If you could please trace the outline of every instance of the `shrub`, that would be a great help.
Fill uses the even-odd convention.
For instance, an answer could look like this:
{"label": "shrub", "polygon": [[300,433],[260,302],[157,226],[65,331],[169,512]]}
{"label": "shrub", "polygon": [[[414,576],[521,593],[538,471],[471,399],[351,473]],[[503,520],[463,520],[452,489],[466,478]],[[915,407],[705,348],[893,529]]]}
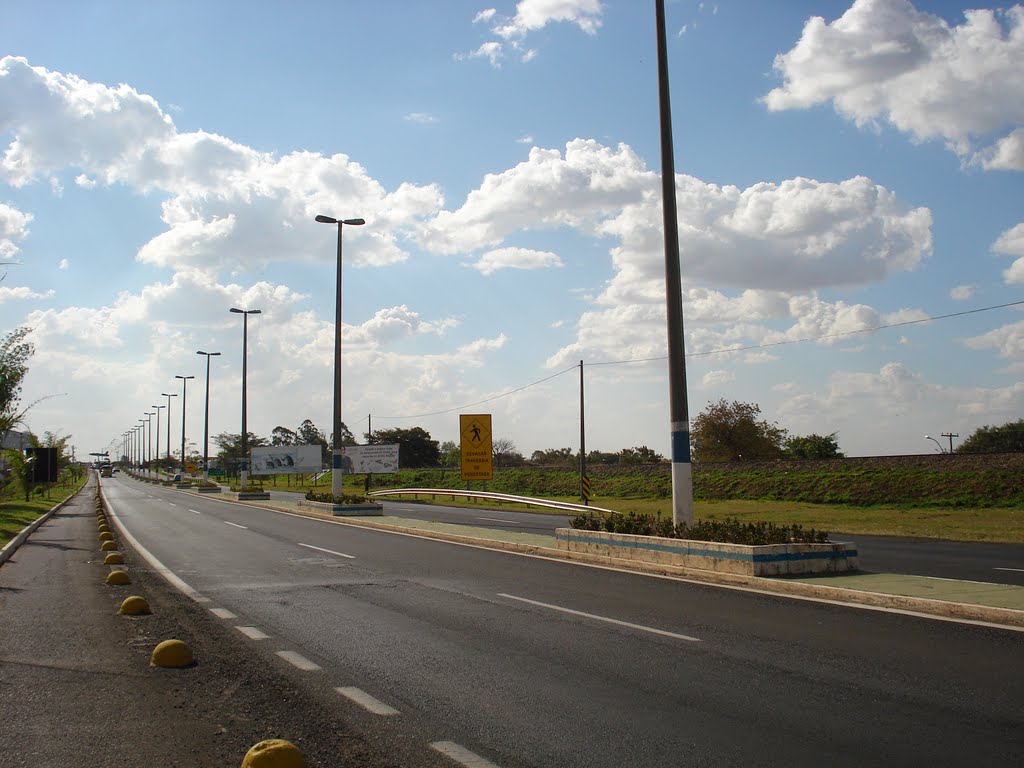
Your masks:
{"label": "shrub", "polygon": [[333,504],[364,504],[368,502],[367,497],[360,494],[343,494],[340,496],[335,496],[331,493],[318,493],[311,490],[305,494],[305,500]]}
{"label": "shrub", "polygon": [[827,532],[814,529],[805,529],[799,525],[779,525],[769,522],[741,522],[735,518],[696,521],[693,525],[673,524],[670,519],[634,513],[614,514],[604,517],[588,511],[573,518],[569,524],[576,529],[715,542],[748,545],[759,545],[793,543],[825,543],[829,541]]}

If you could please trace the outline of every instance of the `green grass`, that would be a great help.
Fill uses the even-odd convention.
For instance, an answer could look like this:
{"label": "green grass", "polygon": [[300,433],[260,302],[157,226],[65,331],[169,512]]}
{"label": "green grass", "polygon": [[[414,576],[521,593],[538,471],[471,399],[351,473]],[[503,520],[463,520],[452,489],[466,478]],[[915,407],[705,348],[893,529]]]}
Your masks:
{"label": "green grass", "polygon": [[84,485],[85,480],[69,486],[54,486],[40,494],[33,493],[28,502],[24,501],[23,494],[6,491],[0,501],[0,548],[7,543],[25,527],[44,514],[50,509],[75,493]]}

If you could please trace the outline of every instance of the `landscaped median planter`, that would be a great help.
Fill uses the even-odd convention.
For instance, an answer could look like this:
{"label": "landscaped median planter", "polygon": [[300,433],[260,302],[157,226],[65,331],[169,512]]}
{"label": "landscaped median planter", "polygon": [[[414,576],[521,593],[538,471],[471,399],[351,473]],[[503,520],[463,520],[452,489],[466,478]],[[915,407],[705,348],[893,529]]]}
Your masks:
{"label": "landscaped median planter", "polygon": [[854,571],[858,569],[857,549],[854,543],[821,543],[777,544],[754,546],[639,535],[613,533],[560,527],[555,533],[558,548],[566,551],[598,555],[628,560],[753,576],[774,576]]}
{"label": "landscaped median planter", "polygon": [[217,493],[221,493],[223,489],[221,486],[196,486],[195,488],[196,492],[202,494]]}
{"label": "landscaped median planter", "polygon": [[360,503],[335,503],[304,500],[298,501],[298,506],[328,512],[336,516],[360,516],[383,515],[383,505],[377,502],[368,501]]}
{"label": "landscaped median planter", "polygon": [[271,497],[269,492],[265,491],[237,491],[236,496],[237,500],[241,501],[250,500],[270,500]]}

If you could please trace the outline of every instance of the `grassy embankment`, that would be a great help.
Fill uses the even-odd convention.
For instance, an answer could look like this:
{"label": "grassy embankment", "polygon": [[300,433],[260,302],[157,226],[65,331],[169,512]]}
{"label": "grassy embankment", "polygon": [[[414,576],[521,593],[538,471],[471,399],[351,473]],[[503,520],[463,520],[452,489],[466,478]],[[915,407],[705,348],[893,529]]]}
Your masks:
{"label": "grassy embankment", "polygon": [[84,477],[81,481],[68,485],[56,484],[47,489],[42,489],[42,493],[33,493],[30,497],[30,501],[25,502],[23,493],[12,488],[4,488],[0,494],[0,548],[12,539],[24,528],[57,504],[74,494],[86,483]]}
{"label": "grassy embankment", "polygon": [[[918,461],[903,458],[834,462],[793,462],[694,468],[695,515],[699,519],[735,517],[743,521],[764,521],[846,533],[910,536],[959,540],[1024,543],[1024,455],[1019,458],[995,460],[925,457]],[[667,516],[671,514],[671,481],[666,467],[594,468],[590,473],[594,495],[591,504],[615,510]],[[578,476],[571,470],[514,469],[497,471],[492,482],[471,484],[472,489],[578,502]],[[372,490],[409,487],[467,489],[457,470],[404,470],[394,475],[374,476]],[[301,490],[310,486],[281,476],[271,487]],[[359,492],[363,486],[363,476],[346,477],[345,492]],[[437,498],[440,503],[468,504],[457,499]],[[322,479],[316,490],[323,491],[330,487]]]}

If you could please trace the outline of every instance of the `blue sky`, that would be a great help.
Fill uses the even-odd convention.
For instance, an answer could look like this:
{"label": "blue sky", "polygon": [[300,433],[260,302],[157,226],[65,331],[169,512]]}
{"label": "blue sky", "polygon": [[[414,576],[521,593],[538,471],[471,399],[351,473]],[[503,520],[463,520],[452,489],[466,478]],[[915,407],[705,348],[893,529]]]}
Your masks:
{"label": "blue sky", "polygon": [[[457,440],[459,413],[492,413],[495,434],[523,451],[579,445],[578,362],[585,362],[587,449],[612,451],[642,444],[669,453],[654,3],[620,0],[522,0],[518,2],[10,2],[0,9],[0,255],[12,263],[0,285],[0,330],[30,325],[37,350],[25,386],[29,428],[70,434],[79,454],[108,448],[172,392],[171,444],[180,444],[181,375],[197,376],[187,390],[186,439],[202,444],[205,365],[196,350],[221,351],[211,366],[210,433],[240,430],[242,329],[230,306],[262,309],[249,323],[248,427],[259,436],[308,420],[331,430],[336,229],[313,222],[315,214],[367,219],[344,235],[343,421],[359,436],[368,428],[423,426],[438,440]],[[1024,298],[1024,7],[1006,2],[668,1],[667,12],[691,419],[718,398],[759,404],[763,416],[797,435],[835,433],[847,455],[933,452],[924,434],[971,431],[1024,416],[1024,306],[988,309]]]}

